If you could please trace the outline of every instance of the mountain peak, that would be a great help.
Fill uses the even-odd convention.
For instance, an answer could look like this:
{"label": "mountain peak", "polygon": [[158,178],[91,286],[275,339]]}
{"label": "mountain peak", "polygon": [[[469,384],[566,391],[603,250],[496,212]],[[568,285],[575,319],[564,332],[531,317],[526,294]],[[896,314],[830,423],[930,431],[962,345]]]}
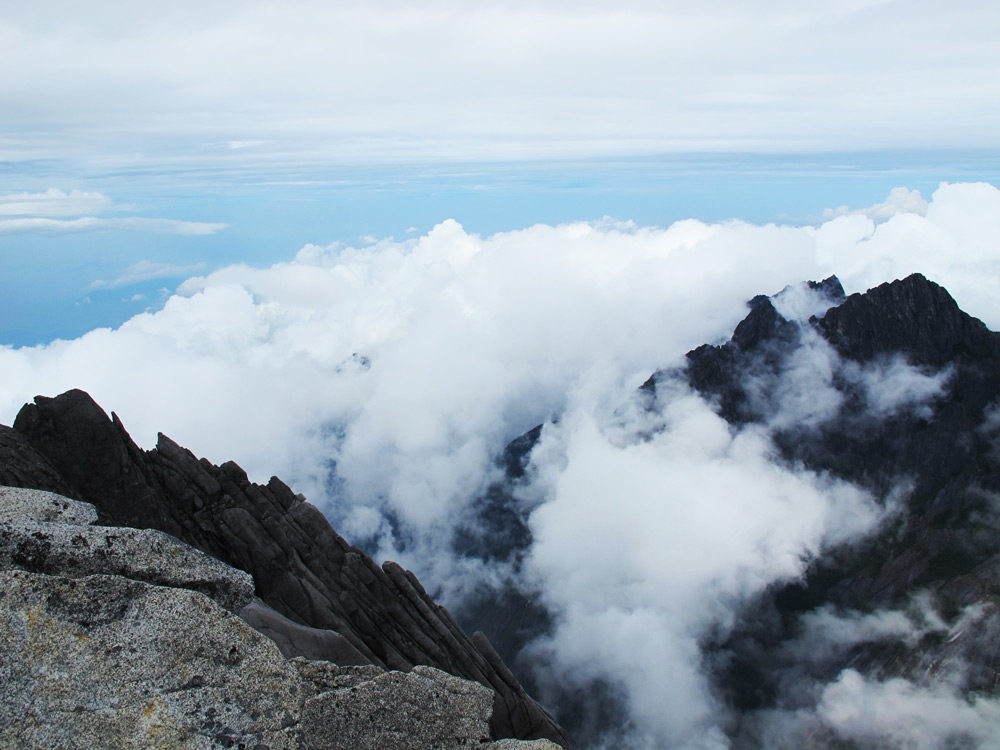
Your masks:
{"label": "mountain peak", "polygon": [[853,294],[840,305],[831,309],[817,323],[825,338],[844,356],[857,361],[865,361],[892,354],[904,354],[912,364],[939,368],[956,357],[994,355],[999,351],[998,335],[990,332],[982,322],[961,311],[947,290],[916,272],[904,279],[882,284],[862,294]]}

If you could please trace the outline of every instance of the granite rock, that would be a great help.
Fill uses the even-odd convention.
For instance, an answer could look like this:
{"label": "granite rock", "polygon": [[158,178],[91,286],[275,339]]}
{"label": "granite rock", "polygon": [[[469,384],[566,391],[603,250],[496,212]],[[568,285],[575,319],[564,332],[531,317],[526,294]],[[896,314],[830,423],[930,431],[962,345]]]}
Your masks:
{"label": "granite rock", "polygon": [[92,504],[68,498],[53,492],[15,487],[0,486],[0,518],[11,521],[22,520],[41,522],[58,522],[71,525],[84,526],[96,523],[98,519],[97,511]]}
{"label": "granite rock", "polygon": [[298,745],[296,725],[309,688],[272,642],[200,593],[103,575],[70,578],[10,569],[0,575],[0,747],[76,748],[147,747],[209,748],[253,747],[294,748]]}
{"label": "granite rock", "polygon": [[476,683],[457,678],[432,668],[418,666],[408,673],[391,671],[352,686],[329,690],[305,702],[302,719],[303,747],[309,750],[381,750],[386,747],[401,750],[421,750],[425,748],[452,748],[479,747],[489,736],[488,719],[492,710],[493,692]]}
{"label": "granite rock", "polygon": [[286,659],[276,643],[232,613],[269,610],[252,596],[249,577],[161,532],[85,525],[96,516],[91,507],[43,491],[0,491],[0,701],[0,747],[78,748],[113,747],[198,749],[237,748],[304,750],[339,747],[390,750],[455,750],[485,743],[496,694],[489,688],[419,664],[408,672],[389,671],[373,664],[343,665],[300,658]]}
{"label": "granite rock", "polygon": [[0,523],[0,569],[16,568],[32,572],[55,574],[71,577],[82,577],[94,574],[119,575],[129,579],[175,588],[183,588],[202,592],[230,611],[237,612],[255,596],[251,577],[159,531],[95,526],[81,526],[61,523],[14,520]]}

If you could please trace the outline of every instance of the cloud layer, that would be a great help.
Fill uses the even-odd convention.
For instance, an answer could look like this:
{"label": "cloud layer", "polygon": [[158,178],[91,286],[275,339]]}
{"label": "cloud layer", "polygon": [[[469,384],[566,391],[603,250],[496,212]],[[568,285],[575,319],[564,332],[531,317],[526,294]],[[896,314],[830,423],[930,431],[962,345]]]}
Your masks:
{"label": "cloud layer", "polygon": [[583,2],[507,3],[501,9],[444,0],[419,4],[297,1],[277,8],[266,2],[198,5],[187,1],[125,13],[113,2],[90,3],[85,12],[68,2],[6,7],[0,16],[3,63],[20,74],[0,81],[7,136],[0,159],[71,157],[95,167],[206,164],[224,170],[247,165],[385,160],[395,161],[579,157],[688,151],[827,150],[915,147],[996,147],[999,12],[987,4],[963,1],[946,5],[847,0],[807,5],[776,0],[751,6],[724,0],[697,5],[679,2]]}
{"label": "cloud layer", "polygon": [[[878,520],[870,498],[848,485],[775,465],[767,427],[733,434],[703,401],[677,385],[662,412],[649,416],[628,407],[636,388],[654,369],[679,365],[687,349],[728,337],[752,296],[837,273],[850,293],[917,271],[946,286],[962,307],[996,329],[1000,322],[995,290],[1000,267],[993,239],[1000,235],[1000,191],[987,184],[943,185],[916,213],[901,209],[878,223],[864,213],[844,214],[813,228],[685,221],[661,229],[611,221],[535,227],[482,238],[447,220],[423,236],[360,245],[305,246],[292,261],[264,268],[235,265],[186,281],[158,312],[138,315],[116,330],[103,329],[43,347],[0,350],[0,421],[9,424],[23,402],[78,386],[118,413],[137,442],[150,448],[158,429],[215,463],[234,458],[258,481],[276,473],[326,511],[342,533],[402,562],[454,604],[484,570],[474,561],[457,559],[449,546],[454,527],[497,471],[493,461],[507,441],[553,416],[535,458],[533,491],[524,497],[535,539],[529,567],[556,617],[558,637],[535,646],[554,672],[580,684],[618,674],[638,748],[670,741],[689,747],[724,747],[715,698],[702,674],[698,641],[707,630],[725,628],[734,604],[773,581],[794,578],[823,545],[858,534]],[[764,384],[781,394],[771,422],[825,418],[837,404],[794,396],[806,381],[812,394],[826,392],[835,363],[820,341],[806,341],[789,383]],[[897,361],[851,377],[883,412],[932,404],[948,375],[918,372]],[[822,720],[851,737],[850,705],[875,687],[846,674],[820,701]],[[817,302],[791,289],[776,303],[792,318],[808,317]]]}
{"label": "cloud layer", "polygon": [[105,193],[73,190],[68,193],[59,189],[51,188],[41,193],[16,193],[0,195],[0,218],[0,226],[0,235],[31,232],[57,235],[92,231],[128,230],[169,234],[192,235],[212,234],[228,227],[223,223],[196,222],[159,218],[129,217],[102,218],[89,214],[128,210],[129,206],[117,206]]}

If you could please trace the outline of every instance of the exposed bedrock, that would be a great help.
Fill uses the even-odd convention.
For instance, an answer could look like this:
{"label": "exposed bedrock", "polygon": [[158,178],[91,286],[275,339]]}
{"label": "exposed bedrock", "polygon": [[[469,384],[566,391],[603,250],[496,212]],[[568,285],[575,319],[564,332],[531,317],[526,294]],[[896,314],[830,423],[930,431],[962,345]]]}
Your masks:
{"label": "exposed bedrock", "polygon": [[[273,642],[232,613],[252,596],[249,576],[158,531],[94,526],[97,510],[85,503],[39,491],[0,487],[0,531],[4,533],[0,556],[0,747],[57,748],[129,747],[294,749],[379,748],[403,750],[478,748],[545,750],[558,747],[544,740],[488,742],[495,693],[487,687],[423,665],[404,673],[373,665],[352,666],[301,658],[287,659]],[[124,541],[106,544],[105,534]]]}

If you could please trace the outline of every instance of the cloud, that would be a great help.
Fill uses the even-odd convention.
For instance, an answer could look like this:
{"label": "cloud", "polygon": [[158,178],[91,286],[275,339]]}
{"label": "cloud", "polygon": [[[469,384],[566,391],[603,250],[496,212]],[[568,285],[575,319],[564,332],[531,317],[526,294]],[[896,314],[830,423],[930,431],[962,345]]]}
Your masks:
{"label": "cloud", "polygon": [[[89,161],[95,150],[112,166],[190,163],[227,168],[236,152],[244,165],[389,161],[618,156],[682,151],[996,147],[995,102],[999,101],[994,44],[1000,13],[989,6],[955,8],[929,4],[901,19],[892,3],[845,0],[821,4],[764,3],[750,7],[726,0],[708,3],[586,2],[568,12],[564,3],[507,3],[501,12],[488,5],[469,7],[450,0],[410,4],[322,3],[300,0],[278,9],[264,2],[205,6],[185,0],[174,11],[152,6],[125,18],[111,2],[92,3],[85,12],[65,2],[56,14],[34,8],[3,9],[5,61],[23,74],[3,80],[0,98],[21,105],[5,113],[6,149],[22,160],[40,152]],[[185,21],[194,11],[204,20],[196,28]],[[902,24],[901,34],[887,35],[880,30]]]}
{"label": "cloud", "polygon": [[[522,499],[536,538],[530,565],[556,617],[558,638],[538,644],[538,652],[571,689],[595,679],[609,679],[627,699],[636,748],[671,737],[694,747],[722,740],[715,698],[701,670],[699,639],[707,630],[726,630],[736,604],[772,581],[793,579],[823,546],[862,532],[877,520],[869,498],[850,486],[776,463],[768,427],[732,432],[702,400],[677,385],[659,412],[647,413],[629,400],[654,369],[680,366],[689,348],[728,339],[751,297],[793,286],[777,303],[798,319],[823,305],[793,285],[837,273],[850,293],[917,271],[946,286],[962,307],[997,329],[1000,319],[994,280],[1000,275],[994,240],[1000,233],[1000,191],[989,185],[943,185],[930,199],[925,215],[901,213],[877,224],[865,215],[839,216],[813,228],[684,220],[665,228],[610,222],[541,225],[481,238],[450,219],[421,235],[360,245],[306,246],[290,261],[263,268],[234,265],[186,280],[158,311],[137,315],[115,330],[97,329],[77,339],[32,348],[0,348],[0,421],[9,424],[25,401],[80,386],[119,415],[138,443],[150,448],[158,430],[217,463],[234,458],[259,482],[276,473],[324,509],[342,534],[406,565],[451,605],[488,575],[477,561],[455,558],[451,538],[474,498],[497,476],[494,459],[508,440],[555,416],[534,456],[536,480]],[[947,384],[943,377],[890,362],[882,370],[857,373],[871,401],[887,411],[929,404]],[[825,393],[839,364],[818,340],[806,340],[784,391],[785,417],[823,419],[837,404],[792,398],[806,379]],[[826,705],[845,705],[861,688],[849,683],[840,702],[835,691]],[[152,263],[131,270],[137,275],[157,269]]]}
{"label": "cloud", "polygon": [[564,443],[561,461],[534,466],[549,498],[529,517],[533,536],[529,567],[557,618],[555,632],[532,648],[532,660],[566,686],[580,685],[597,674],[611,680],[626,695],[630,720],[644,735],[634,746],[725,747],[721,720],[726,714],[711,693],[698,644],[714,629],[727,627],[735,604],[777,582],[795,580],[825,545],[848,540],[872,528],[879,515],[871,498],[847,484],[779,465],[766,431],[752,427],[736,433],[700,398],[675,385],[662,416],[664,425],[649,439],[616,446],[586,414],[570,414],[542,438]]}
{"label": "cloud", "polygon": [[848,741],[861,742],[869,746],[911,748],[915,750],[936,750],[951,747],[994,748],[1000,733],[1000,702],[983,697],[963,698],[945,685],[918,686],[904,679],[894,679],[883,682],[870,681],[849,668],[824,691],[817,713],[820,719],[840,737]]}
{"label": "cloud", "polygon": [[26,232],[37,232],[56,235],[95,231],[128,230],[168,234],[191,235],[210,235],[227,228],[229,224],[219,223],[191,222],[187,221],[135,217],[123,218],[107,218],[85,217],[73,219],[58,219],[35,217],[30,218],[0,219],[0,234],[10,234]]}
{"label": "cloud", "polygon": [[899,214],[911,213],[921,216],[925,216],[929,205],[918,190],[911,190],[904,187],[896,187],[891,192],[886,201],[866,208],[852,210],[846,206],[841,206],[836,209],[825,209],[823,213],[824,220],[829,220],[841,216],[857,215],[866,217],[875,222],[883,222]]}
{"label": "cloud", "polygon": [[887,363],[870,364],[862,368],[853,363],[847,365],[846,377],[862,385],[870,414],[879,417],[891,416],[905,408],[927,419],[931,414],[930,402],[944,395],[952,373],[950,367],[938,373],[929,373],[922,369],[909,366],[903,357],[896,357]]}
{"label": "cloud", "polygon": [[0,217],[11,216],[16,218],[0,218],[0,235],[31,232],[55,235],[100,231],[123,230],[182,235],[210,235],[229,227],[223,223],[194,222],[168,219],[136,217],[102,218],[87,214],[132,210],[129,206],[117,205],[104,193],[73,190],[68,193],[51,187],[43,193],[12,193],[0,196]]}
{"label": "cloud", "polygon": [[[175,278],[188,276],[204,268],[205,262],[184,266],[142,260],[128,267],[117,277],[110,281],[96,280],[89,285],[88,290],[117,288],[140,282],[160,278]],[[141,299],[143,295],[134,295],[132,300]]]}
{"label": "cloud", "polygon": [[99,192],[82,191],[74,189],[68,193],[58,189],[51,188],[41,193],[12,193],[0,196],[0,216],[53,217],[75,216],[104,212],[113,208],[113,201],[106,195]]}

